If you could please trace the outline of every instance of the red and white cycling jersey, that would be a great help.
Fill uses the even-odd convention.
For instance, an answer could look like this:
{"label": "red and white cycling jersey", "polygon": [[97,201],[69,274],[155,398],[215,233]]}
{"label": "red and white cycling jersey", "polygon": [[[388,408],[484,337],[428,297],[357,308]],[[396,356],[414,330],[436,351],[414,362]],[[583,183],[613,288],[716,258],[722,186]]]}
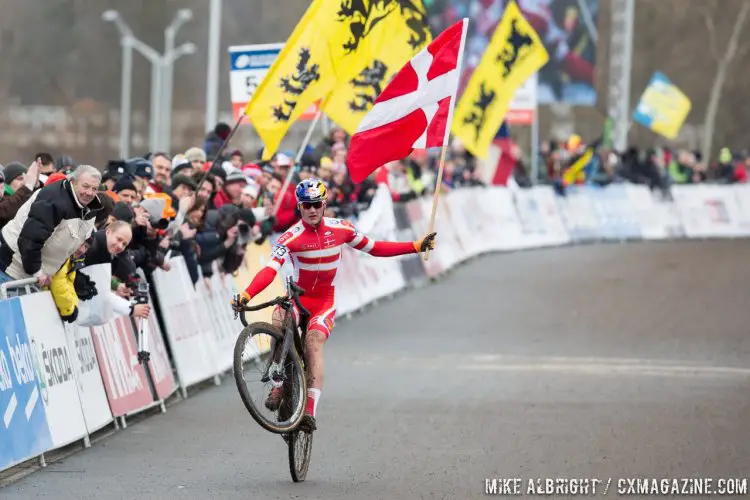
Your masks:
{"label": "red and white cycling jersey", "polygon": [[294,269],[295,282],[306,291],[301,298],[302,305],[309,309],[312,315],[309,321],[309,329],[315,324],[329,336],[335,314],[335,280],[341,261],[342,248],[345,244],[374,256],[389,257],[417,252],[412,242],[398,242],[374,241],[358,231],[352,223],[346,220],[330,218],[324,218],[316,228],[301,220],[284,233],[278,240],[272,251],[271,260],[255,277],[245,291],[254,297],[269,285],[285,262],[290,258]]}

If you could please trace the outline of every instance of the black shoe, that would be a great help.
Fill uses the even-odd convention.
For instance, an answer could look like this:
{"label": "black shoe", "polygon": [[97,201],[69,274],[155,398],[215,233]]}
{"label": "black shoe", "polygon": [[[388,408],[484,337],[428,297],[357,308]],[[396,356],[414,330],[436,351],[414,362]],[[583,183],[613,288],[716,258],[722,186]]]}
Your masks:
{"label": "black shoe", "polygon": [[299,430],[306,433],[311,433],[317,429],[315,417],[306,413],[302,418],[299,426]]}

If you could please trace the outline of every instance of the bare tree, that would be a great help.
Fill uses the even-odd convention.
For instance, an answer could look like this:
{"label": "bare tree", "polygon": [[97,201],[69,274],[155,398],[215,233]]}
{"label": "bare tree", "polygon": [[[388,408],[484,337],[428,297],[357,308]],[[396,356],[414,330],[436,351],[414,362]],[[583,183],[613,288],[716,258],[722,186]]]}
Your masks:
{"label": "bare tree", "polygon": [[740,36],[744,27],[745,21],[750,10],[750,2],[742,2],[739,14],[735,19],[733,29],[726,48],[723,54],[719,52],[713,15],[715,11],[714,9],[703,14],[709,37],[709,47],[714,58],[718,60],[717,70],[713,82],[710,93],[704,121],[704,133],[701,151],[704,161],[710,162],[716,118],[725,83],[729,69],[737,55]]}

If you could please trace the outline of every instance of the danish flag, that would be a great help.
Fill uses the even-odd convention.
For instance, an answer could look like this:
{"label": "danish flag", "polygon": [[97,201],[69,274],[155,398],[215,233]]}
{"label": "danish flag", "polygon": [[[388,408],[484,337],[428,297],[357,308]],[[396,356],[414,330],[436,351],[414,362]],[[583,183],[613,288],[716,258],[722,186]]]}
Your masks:
{"label": "danish flag", "polygon": [[374,171],[388,162],[404,158],[414,150],[443,146],[448,138],[459,79],[460,69],[468,22],[465,18],[444,31],[430,44],[411,59],[395,76],[375,101],[374,106],[362,120],[356,133],[352,136],[346,162],[352,180],[356,183],[363,181]]}

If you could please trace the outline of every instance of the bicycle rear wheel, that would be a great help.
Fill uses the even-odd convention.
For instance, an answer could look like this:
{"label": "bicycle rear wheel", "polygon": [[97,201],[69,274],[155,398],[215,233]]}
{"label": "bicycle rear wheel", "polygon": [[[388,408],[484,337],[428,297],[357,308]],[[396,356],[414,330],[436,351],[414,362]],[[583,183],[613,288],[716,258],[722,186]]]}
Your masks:
{"label": "bicycle rear wheel", "polygon": [[297,430],[288,435],[287,445],[288,445],[290,473],[294,482],[301,482],[305,480],[308,470],[312,451],[313,437],[313,432],[309,433]]}
{"label": "bicycle rear wheel", "polygon": [[[306,397],[306,383],[303,366],[296,349],[290,349],[284,360],[279,359],[283,344],[283,335],[275,326],[264,322],[257,322],[249,325],[242,330],[235,344],[233,370],[237,387],[244,405],[258,424],[268,431],[276,433],[287,433],[296,429],[302,419]],[[274,388],[281,388],[282,402],[274,409],[269,409],[265,404]]]}

